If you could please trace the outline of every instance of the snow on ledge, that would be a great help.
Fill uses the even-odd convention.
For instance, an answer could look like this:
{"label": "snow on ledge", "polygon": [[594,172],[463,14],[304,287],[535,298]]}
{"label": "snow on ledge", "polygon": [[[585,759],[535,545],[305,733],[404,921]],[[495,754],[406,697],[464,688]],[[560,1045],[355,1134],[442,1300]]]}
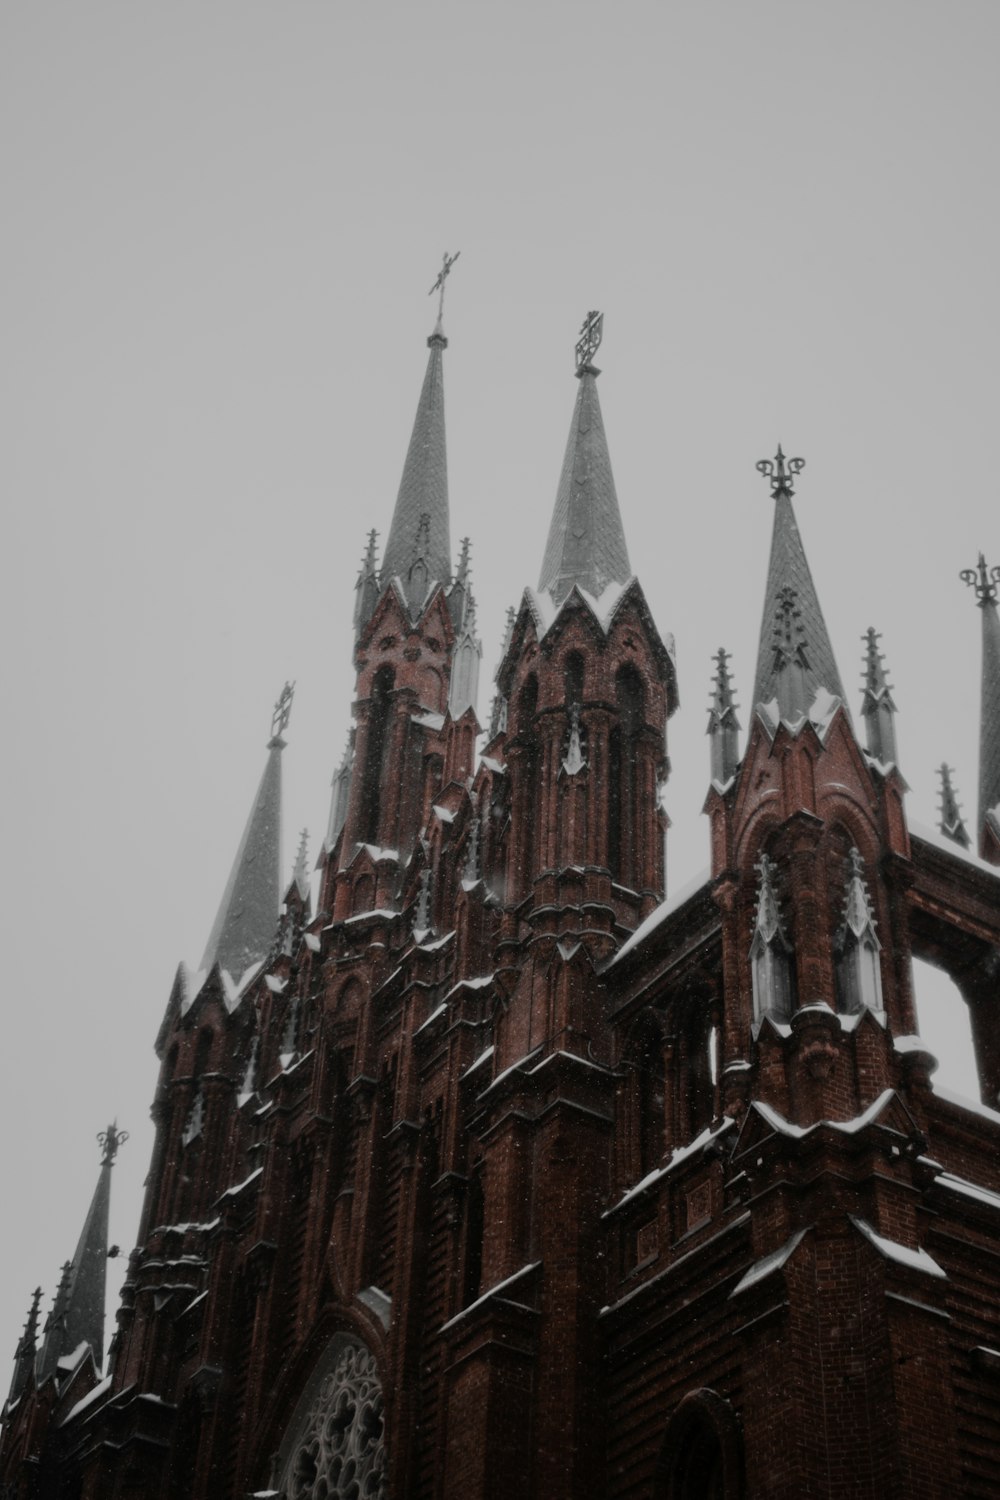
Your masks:
{"label": "snow on ledge", "polygon": [[109,1391],[112,1384],[113,1377],[110,1373],[102,1379],[93,1389],[84,1396],[73,1406],[58,1425],[65,1426],[81,1414]]}
{"label": "snow on ledge", "polygon": [[965,1179],[943,1171],[936,1179],[936,1183],[958,1193],[984,1203],[996,1209],[1000,1209],[1000,1194],[982,1186],[972,1183]]}
{"label": "snow on ledge", "polygon": [[508,1277],[481,1294],[477,1299],[441,1326],[439,1332],[444,1332],[451,1328],[483,1304],[505,1291],[542,1265],[540,1260],[525,1265]]}
{"label": "snow on ledge", "polygon": [[853,1215],[848,1215],[850,1221],[884,1258],[940,1279],[948,1279],[945,1270],[922,1248],[913,1249],[879,1235],[866,1221]]}
{"label": "snow on ledge", "polygon": [[883,1091],[874,1102],[856,1117],[843,1121],[825,1119],[804,1127],[790,1122],[771,1106],[763,1101],[756,1100],[751,1105],[777,1133],[791,1138],[800,1139],[824,1127],[832,1128],[846,1134],[856,1133],[874,1121],[894,1095],[894,1090],[890,1088]]}
{"label": "snow on ledge", "polygon": [[730,1293],[730,1298],[734,1297],[758,1283],[785,1265],[811,1226],[806,1227],[793,1234],[782,1247],[756,1261],[745,1273]]}
{"label": "snow on ledge", "polygon": [[711,880],[711,869],[705,866],[694,878],[683,885],[650,913],[611,959],[607,967],[612,967],[621,960],[647,937],[652,932]]}
{"label": "snow on ledge", "polygon": [[715,1138],[733,1126],[734,1120],[729,1116],[724,1116],[718,1125],[710,1125],[685,1146],[674,1148],[669,1161],[662,1166],[655,1168],[630,1189],[609,1209],[601,1216],[605,1217],[619,1209],[654,1183],[671,1173],[686,1160],[701,1150]]}
{"label": "snow on ledge", "polygon": [[958,1093],[936,1085],[932,1088],[934,1095],[945,1102],[964,1109],[996,1124],[1000,1124],[1000,1112],[980,1102]]}
{"label": "snow on ledge", "polygon": [[915,820],[908,820],[910,836],[916,838],[992,877],[1000,882],[1000,868],[980,858],[971,848],[967,849],[946,836],[939,830]]}

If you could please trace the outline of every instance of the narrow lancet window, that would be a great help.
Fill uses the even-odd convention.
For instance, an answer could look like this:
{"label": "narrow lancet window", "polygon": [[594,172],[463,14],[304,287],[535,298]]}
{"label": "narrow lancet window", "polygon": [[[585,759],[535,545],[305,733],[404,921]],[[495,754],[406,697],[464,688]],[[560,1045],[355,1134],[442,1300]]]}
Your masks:
{"label": "narrow lancet window", "polygon": [[845,894],[843,919],[835,940],[838,1007],[843,1013],[856,1014],[866,1008],[881,1014],[883,1007],[880,962],[880,945],[877,934],[860,851],[852,846],[849,856],[850,865]]}
{"label": "narrow lancet window", "polygon": [[388,725],[394,676],[392,668],[385,665],[376,673],[372,686],[368,725],[367,745],[362,806],[362,842],[378,844],[384,763],[388,746]]}
{"label": "narrow lancet window", "polygon": [[767,1014],[780,1021],[787,1021],[791,1016],[793,1005],[793,969],[792,946],[783,928],[776,886],[775,865],[765,853],[755,867],[760,872],[754,933],[750,953],[755,1021],[759,1022]]}

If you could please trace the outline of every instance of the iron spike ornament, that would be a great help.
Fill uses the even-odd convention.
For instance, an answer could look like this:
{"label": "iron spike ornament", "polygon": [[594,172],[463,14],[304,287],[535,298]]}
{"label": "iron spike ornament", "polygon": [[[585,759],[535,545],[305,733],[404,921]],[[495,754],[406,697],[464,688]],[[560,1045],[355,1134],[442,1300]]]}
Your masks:
{"label": "iron spike ornament", "polygon": [[108,1126],[106,1130],[99,1133],[96,1138],[102,1150],[102,1158],[101,1165],[112,1165],[119,1149],[128,1139],[128,1132],[118,1130],[116,1120]]}
{"label": "iron spike ornament", "polygon": [[762,459],[756,463],[757,471],[770,479],[773,498],[783,495],[790,497],[794,494],[793,480],[805,466],[805,460],[799,457],[786,460],[779,442],[776,454],[773,460]]}
{"label": "iron spike ornament", "polygon": [[271,728],[271,738],[270,745],[283,744],[282,736],[289,722],[295,687],[295,681],[286,682],[273,709]]}
{"label": "iron spike ornament", "polygon": [[597,373],[593,365],[593,360],[601,344],[603,336],[603,313],[595,310],[588,312],[581,326],[579,339],[575,346],[576,372],[578,376],[588,373]]}
{"label": "iron spike ornament", "polygon": [[996,604],[1000,587],[1000,565],[987,569],[984,554],[980,552],[976,569],[965,569],[959,574],[962,581],[975,589],[978,606],[983,609],[989,604]]}
{"label": "iron spike ornament", "polygon": [[440,329],[443,316],[443,304],[445,292],[445,284],[452,267],[459,257],[460,251],[451,256],[444,252],[442,262],[442,268],[428,294],[433,295],[435,291],[439,291],[439,303],[437,325]]}

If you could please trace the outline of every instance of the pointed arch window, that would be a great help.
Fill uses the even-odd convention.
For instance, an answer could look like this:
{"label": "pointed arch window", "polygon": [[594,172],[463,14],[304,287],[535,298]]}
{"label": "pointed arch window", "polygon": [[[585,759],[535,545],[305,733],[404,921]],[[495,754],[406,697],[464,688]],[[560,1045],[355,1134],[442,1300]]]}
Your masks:
{"label": "pointed arch window", "polygon": [[848,855],[849,865],[844,894],[843,917],[835,939],[836,975],[838,1009],[847,1014],[857,1014],[866,1008],[881,1015],[883,1008],[880,955],[881,951],[861,854],[856,846],[852,846]]}
{"label": "pointed arch window", "polygon": [[366,759],[364,774],[361,815],[361,842],[378,844],[381,808],[381,797],[389,738],[388,730],[391,708],[391,698],[395,677],[393,668],[385,664],[376,672],[372,685],[369,708]]}
{"label": "pointed arch window", "polygon": [[790,1019],[794,1003],[793,992],[794,978],[792,945],[788,938],[781,918],[775,864],[765,852],[755,867],[759,874],[754,932],[750,952],[755,1023],[760,1022],[766,1014],[782,1022]]}
{"label": "pointed arch window", "polygon": [[635,865],[635,840],[637,812],[637,766],[636,745],[644,723],[645,695],[641,676],[634,666],[627,662],[616,674],[615,685],[617,720],[609,738],[609,812],[608,845],[609,866],[613,878],[624,884],[635,884],[637,880]]}
{"label": "pointed arch window", "polygon": [[285,1500],[328,1500],[341,1496],[384,1500],[386,1460],[383,1394],[376,1362],[369,1348],[354,1340],[339,1335],[310,1381],[298,1405],[277,1459],[278,1494]]}

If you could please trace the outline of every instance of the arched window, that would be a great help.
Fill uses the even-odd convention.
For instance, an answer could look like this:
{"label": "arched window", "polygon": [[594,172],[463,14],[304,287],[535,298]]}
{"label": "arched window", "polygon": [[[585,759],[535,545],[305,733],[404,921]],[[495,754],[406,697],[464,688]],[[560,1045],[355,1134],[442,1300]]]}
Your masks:
{"label": "arched window", "polygon": [[391,706],[391,695],[394,684],[394,670],[386,664],[376,672],[372,686],[369,709],[366,759],[363,784],[361,814],[361,842],[378,843],[381,806],[381,796],[385,762],[389,740],[388,729]]}
{"label": "arched window", "polygon": [[626,885],[636,882],[635,859],[635,822],[637,813],[635,748],[644,720],[644,689],[640,675],[634,665],[626,664],[617,672],[615,682],[617,721],[611,732],[609,743],[609,817],[608,840],[609,864],[613,878]]}
{"label": "arched window", "polygon": [[384,1500],[386,1460],[383,1393],[375,1360],[370,1350],[355,1339],[338,1334],[312,1376],[298,1404],[277,1457],[275,1477],[281,1500],[347,1500]]}
{"label": "arched window", "polygon": [[655,1494],[658,1500],[740,1500],[744,1492],[742,1473],[742,1443],[736,1415],[730,1403],[710,1389],[704,1388],[689,1393],[681,1402],[670,1421],[658,1467]]}
{"label": "arched window", "polygon": [[622,1059],[625,1076],[625,1135],[628,1147],[627,1179],[632,1182],[638,1181],[660,1163],[665,1147],[665,1083],[663,1038],[659,1022],[647,1015],[634,1026],[627,1040]]}
{"label": "arched window", "polygon": [[584,659],[580,653],[574,651],[568,653],[564,661],[564,695],[567,708],[575,705],[579,707],[583,702],[583,697],[585,666]]}

